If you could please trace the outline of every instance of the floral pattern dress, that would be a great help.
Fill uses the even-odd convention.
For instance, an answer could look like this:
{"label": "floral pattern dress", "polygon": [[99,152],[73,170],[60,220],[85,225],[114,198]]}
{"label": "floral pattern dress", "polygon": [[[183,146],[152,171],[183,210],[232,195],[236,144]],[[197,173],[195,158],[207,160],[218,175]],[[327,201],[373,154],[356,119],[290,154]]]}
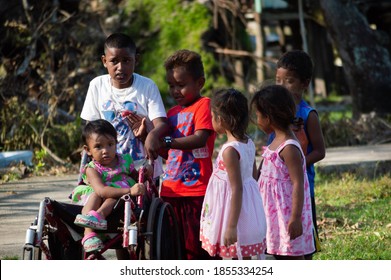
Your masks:
{"label": "floral pattern dress", "polygon": [[97,162],[93,160],[86,164],[82,169],[82,179],[84,184],[77,186],[73,191],[71,195],[72,204],[73,203],[80,205],[84,205],[87,201],[89,196],[94,190],[89,184],[86,174],[86,169],[91,168],[95,169],[102,177],[102,181],[108,186],[116,188],[129,188],[135,184],[135,180],[131,177],[131,173],[135,168],[132,158],[129,154],[117,154],[118,160],[117,166],[114,168],[108,168],[103,166]]}
{"label": "floral pattern dress", "polygon": [[[258,184],[253,177],[253,165],[255,157],[255,146],[250,138],[247,143],[243,143],[235,141],[223,144],[214,165],[214,170],[208,184],[201,213],[200,232],[200,239],[202,243],[202,247],[212,256],[218,255],[224,258],[238,258],[255,256],[264,254],[266,245],[266,224],[262,201],[258,188]],[[234,147],[240,156],[241,175],[243,184],[242,206],[237,226],[237,243],[228,247],[224,245],[224,235],[227,224],[230,211],[230,204],[232,192],[226,169],[223,161],[222,154],[227,147]]]}
{"label": "floral pattern dress", "polygon": [[[287,140],[280,145],[275,151],[269,149],[269,146],[265,147],[262,155],[263,159],[261,174],[259,180],[260,191],[264,205],[267,225],[267,232],[266,236],[267,244],[267,253],[276,255],[297,256],[309,254],[315,251],[314,245],[310,195],[309,185],[306,170],[305,158],[299,143],[295,140]],[[279,154],[287,145],[293,145],[300,149],[303,160],[304,184],[304,203],[301,217],[303,229],[303,234],[294,240],[290,240],[288,232],[288,225],[292,210],[292,198],[293,188],[287,166],[281,158]]]}

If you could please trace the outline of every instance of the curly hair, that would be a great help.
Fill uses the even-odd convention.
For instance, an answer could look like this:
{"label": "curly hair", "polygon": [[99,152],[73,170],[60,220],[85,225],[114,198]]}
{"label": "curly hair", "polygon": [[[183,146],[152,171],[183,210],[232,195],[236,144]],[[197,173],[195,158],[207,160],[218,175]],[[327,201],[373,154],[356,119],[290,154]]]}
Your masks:
{"label": "curly hair", "polygon": [[203,63],[201,57],[198,53],[189,50],[183,49],[184,50],[179,50],[174,53],[165,60],[164,66],[167,71],[179,67],[184,67],[189,74],[195,79],[199,78],[204,77],[204,70]]}

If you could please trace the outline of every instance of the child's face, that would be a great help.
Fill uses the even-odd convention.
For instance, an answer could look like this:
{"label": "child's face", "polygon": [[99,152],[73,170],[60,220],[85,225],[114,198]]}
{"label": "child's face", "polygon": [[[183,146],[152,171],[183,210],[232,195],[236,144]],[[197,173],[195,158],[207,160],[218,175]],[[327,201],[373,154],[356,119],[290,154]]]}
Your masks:
{"label": "child's face", "polygon": [[273,130],[270,125],[270,119],[266,116],[261,113],[262,112],[256,111],[257,120],[257,124],[259,128],[267,134],[269,134],[273,132]]}
{"label": "child's face", "polygon": [[276,84],[281,85],[285,87],[290,91],[294,98],[296,104],[299,104],[303,96],[303,91],[307,89],[308,85],[308,83],[303,83],[299,78],[294,71],[291,71],[284,68],[278,68],[276,72]]}
{"label": "child's face", "polygon": [[212,111],[212,121],[213,129],[214,129],[216,133],[220,134],[224,134],[225,132],[225,131],[222,124],[221,118],[217,115],[216,115],[214,111]]}
{"label": "child's face", "polygon": [[108,48],[105,52],[101,59],[104,66],[107,70],[111,78],[113,86],[119,89],[125,88],[130,86],[132,82],[132,76],[138,61],[138,56],[128,48]]}
{"label": "child's face", "polygon": [[169,91],[172,97],[176,100],[177,104],[185,107],[191,105],[195,101],[201,96],[200,92],[204,84],[205,80],[203,77],[195,79],[188,73],[184,67],[178,67],[167,71],[166,75],[166,79],[169,86]]}
{"label": "child's face", "polygon": [[87,145],[84,147],[87,152],[87,154],[102,165],[107,167],[111,167],[114,162],[115,165],[116,153],[116,139],[109,135],[101,135],[94,133],[87,139]]}

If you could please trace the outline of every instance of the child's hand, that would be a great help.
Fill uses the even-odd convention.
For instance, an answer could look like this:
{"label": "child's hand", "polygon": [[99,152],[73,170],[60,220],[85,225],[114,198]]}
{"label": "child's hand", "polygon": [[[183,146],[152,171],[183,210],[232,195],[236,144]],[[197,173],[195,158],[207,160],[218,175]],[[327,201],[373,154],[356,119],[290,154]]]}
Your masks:
{"label": "child's hand", "polygon": [[145,187],[144,184],[140,183],[137,183],[133,185],[130,189],[130,194],[131,196],[135,196],[144,195],[145,191]]}
{"label": "child's hand", "polygon": [[302,225],[301,218],[297,219],[293,219],[291,218],[288,224],[288,233],[290,237],[291,240],[293,240],[302,235],[303,231]]}
{"label": "child's hand", "polygon": [[146,178],[153,178],[153,168],[151,164],[145,164],[144,166],[145,170],[144,173]]}
{"label": "child's hand", "polygon": [[129,123],[134,135],[138,138],[145,139],[147,135],[147,131],[146,118],[138,115],[130,111],[126,111],[122,113],[125,118],[126,115],[126,118]]}
{"label": "child's hand", "polygon": [[237,231],[236,227],[227,227],[224,236],[224,245],[227,247],[236,243],[234,242],[237,242]]}

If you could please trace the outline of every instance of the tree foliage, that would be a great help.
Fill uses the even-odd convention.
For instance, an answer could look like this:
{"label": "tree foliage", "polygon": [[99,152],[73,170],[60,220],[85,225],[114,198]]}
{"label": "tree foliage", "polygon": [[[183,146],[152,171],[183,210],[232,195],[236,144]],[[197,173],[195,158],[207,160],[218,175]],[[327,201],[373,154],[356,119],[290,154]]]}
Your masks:
{"label": "tree foliage", "polygon": [[[1,99],[1,125],[0,148],[5,150],[24,149],[45,149],[52,160],[61,164],[79,144],[79,133],[69,133],[81,130],[75,126],[80,125],[80,121],[75,121],[78,117],[83,100],[83,94],[88,81],[95,73],[91,71],[95,55],[91,49],[91,39],[95,39],[92,32],[88,39],[84,34],[95,17],[89,17],[87,21],[84,13],[75,11],[71,14],[60,6],[60,2],[36,1],[18,1],[18,3],[3,3],[7,8],[4,13],[9,16],[1,18],[4,27],[1,31],[2,42],[1,47],[2,60],[0,73]],[[72,128],[66,128],[68,122],[74,122]],[[81,10],[89,8],[86,6],[80,6]]]}
{"label": "tree foliage", "polygon": [[173,105],[168,96],[163,64],[165,59],[176,50],[186,48],[200,53],[203,59],[206,75],[205,95],[209,95],[213,88],[230,85],[232,81],[221,75],[221,66],[213,53],[206,49],[205,36],[212,27],[212,12],[208,7],[196,1],[167,0],[161,1],[97,1],[75,0],[48,1],[40,0],[26,0],[15,2],[1,0],[2,7],[0,11],[2,15],[0,22],[4,27],[1,31],[1,40],[0,97],[2,101],[0,105],[0,150],[9,150],[22,149],[39,150],[44,149],[54,162],[63,163],[76,155],[75,162],[78,162],[77,150],[80,146],[81,121],[79,117],[90,79],[106,72],[101,63],[100,58],[103,53],[103,44],[106,36],[114,32],[124,32],[132,36],[135,40],[141,55],[141,62],[136,71],[155,80],[163,95],[167,107]]}
{"label": "tree foliage", "polygon": [[165,59],[175,51],[181,49],[189,49],[198,52],[202,57],[206,75],[206,83],[203,91],[205,95],[210,95],[211,88],[228,83],[222,79],[218,80],[214,74],[216,71],[217,65],[212,54],[204,49],[202,43],[204,34],[211,26],[211,17],[210,12],[207,7],[195,1],[184,2],[179,0],[154,1],[152,0],[140,0],[136,1],[128,1],[126,5],[125,14],[132,19],[130,24],[126,31],[137,39],[137,44],[141,54],[140,72],[154,80],[158,85],[160,90],[165,98],[167,107],[173,105],[172,101],[168,98],[167,89],[165,78],[165,71],[163,66]]}

